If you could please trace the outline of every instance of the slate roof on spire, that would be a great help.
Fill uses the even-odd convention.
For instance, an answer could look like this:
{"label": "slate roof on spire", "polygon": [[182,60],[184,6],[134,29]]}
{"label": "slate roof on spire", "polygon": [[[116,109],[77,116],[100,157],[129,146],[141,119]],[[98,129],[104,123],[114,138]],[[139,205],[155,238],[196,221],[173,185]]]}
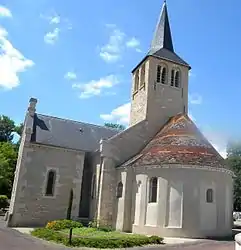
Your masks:
{"label": "slate roof on spire", "polygon": [[127,166],[131,165],[136,166],[141,166],[170,164],[177,164],[193,166],[207,166],[217,168],[224,168],[229,169],[224,160],[220,155],[215,149],[202,134],[199,130],[191,120],[186,114],[180,114],[171,118],[164,127],[160,129],[160,130],[145,147],[140,153],[133,157],[121,166]]}
{"label": "slate roof on spire", "polygon": [[174,52],[174,51],[171,32],[168,15],[166,2],[164,2],[159,20],[157,24],[153,39],[151,45],[151,49],[149,53],[154,53],[163,48],[164,48],[172,52]]}
{"label": "slate roof on spire", "polygon": [[190,67],[188,63],[186,62],[175,53],[172,40],[171,28],[170,27],[168,13],[166,1],[165,0],[162,9],[156,28],[149,53],[147,54],[154,56],[165,59],[170,60],[179,64],[182,64],[186,66]]}
{"label": "slate roof on spire", "polygon": [[150,49],[146,56],[132,71],[133,73],[137,67],[138,68],[141,63],[149,56],[152,56],[171,61],[175,63],[183,65],[189,67],[189,69],[191,69],[190,65],[175,53],[172,38],[171,29],[170,27],[168,13],[166,1],[165,0],[162,9],[156,28],[151,45]]}

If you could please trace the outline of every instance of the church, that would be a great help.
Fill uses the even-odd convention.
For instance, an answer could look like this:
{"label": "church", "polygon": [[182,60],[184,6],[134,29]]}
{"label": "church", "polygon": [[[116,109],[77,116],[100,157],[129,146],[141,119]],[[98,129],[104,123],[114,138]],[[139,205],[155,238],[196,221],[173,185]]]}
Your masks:
{"label": "church", "polygon": [[164,2],[150,48],[143,59],[132,71],[131,106],[129,127],[121,132],[111,128],[49,116],[37,113],[37,99],[31,97],[25,117],[24,126],[16,169],[7,223],[9,227],[43,227],[48,221],[66,218],[70,191],[72,188],[74,193],[72,210],[72,219],[87,222],[95,220],[100,225],[108,225],[120,231],[169,237],[191,237],[202,238],[232,235],[233,173],[219,154],[202,134],[188,115],[188,82],[190,65],[175,53],[166,2]]}

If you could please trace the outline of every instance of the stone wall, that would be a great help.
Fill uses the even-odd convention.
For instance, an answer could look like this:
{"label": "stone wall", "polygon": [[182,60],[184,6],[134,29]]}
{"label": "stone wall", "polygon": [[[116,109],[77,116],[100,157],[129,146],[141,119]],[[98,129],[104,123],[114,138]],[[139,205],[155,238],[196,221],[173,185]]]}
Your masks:
{"label": "stone wall", "polygon": [[[232,233],[232,201],[230,197],[232,193],[232,176],[226,173],[207,170],[190,169],[181,169],[170,165],[169,168],[157,167],[147,167],[143,166],[135,169],[136,181],[138,188],[132,188],[133,192],[133,198],[136,202],[134,214],[134,219],[133,232],[150,235],[154,234],[162,236],[179,237],[201,237],[230,236]],[[151,177],[158,177],[157,203],[149,203],[149,181]],[[211,205],[206,202],[206,191],[210,186],[214,187],[214,199]],[[209,225],[209,215],[215,216],[215,224]],[[203,226],[202,222],[205,218],[206,226]],[[226,197],[228,189],[228,204]]]}
{"label": "stone wall", "polygon": [[[74,195],[72,215],[74,217],[78,217],[79,211],[79,206],[81,190],[81,185],[84,161],[85,154],[81,152],[59,148],[37,145],[25,142],[22,156],[19,160],[15,178],[15,182],[17,183],[12,199],[8,226],[22,227],[33,226],[43,226],[47,221],[57,219],[62,219],[66,218],[69,198],[71,187],[74,191]],[[47,174],[50,169],[56,170],[56,181],[54,193],[54,196],[45,196],[45,191],[47,179]]]}

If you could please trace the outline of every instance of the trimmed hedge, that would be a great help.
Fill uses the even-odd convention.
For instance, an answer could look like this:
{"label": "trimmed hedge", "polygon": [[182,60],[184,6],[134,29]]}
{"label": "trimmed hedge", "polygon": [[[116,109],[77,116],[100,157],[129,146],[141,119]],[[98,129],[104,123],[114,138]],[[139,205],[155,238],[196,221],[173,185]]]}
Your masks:
{"label": "trimmed hedge", "polygon": [[47,229],[49,229],[57,231],[65,229],[74,228],[79,228],[84,226],[79,222],[74,221],[70,220],[56,220],[54,221],[48,222],[46,226]]}
{"label": "trimmed hedge", "polygon": [[5,195],[0,195],[0,209],[5,209],[9,206],[8,197]]}
{"label": "trimmed hedge", "polygon": [[[141,235],[131,235],[128,237],[123,235],[123,238],[120,237],[116,238],[111,238],[111,237],[107,239],[104,237],[98,236],[98,233],[96,236],[88,237],[77,237],[73,235],[72,242],[71,246],[75,247],[79,247],[102,248],[124,248],[137,246],[141,246],[155,244],[160,244],[164,243],[162,238],[157,236],[153,236],[149,237]],[[68,236],[60,232],[56,231],[46,228],[42,228],[40,229],[36,229],[30,233],[32,234],[32,235],[45,240],[52,241],[63,244],[67,246],[69,246],[68,240]],[[110,234],[112,234],[111,231]]]}

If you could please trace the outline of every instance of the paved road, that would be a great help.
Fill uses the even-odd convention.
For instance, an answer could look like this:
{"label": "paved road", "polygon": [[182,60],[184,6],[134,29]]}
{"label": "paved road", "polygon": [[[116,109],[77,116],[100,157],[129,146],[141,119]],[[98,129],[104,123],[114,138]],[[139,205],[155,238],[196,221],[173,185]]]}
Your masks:
{"label": "paved road", "polygon": [[[10,229],[5,227],[3,223],[0,218],[0,250],[69,250],[71,249],[57,245],[43,241],[21,233],[15,230]],[[155,250],[159,249],[164,250],[172,249],[183,250],[204,250],[202,249],[209,250],[234,250],[234,242],[222,242],[210,241],[206,241],[190,245],[168,246],[155,247],[141,248],[142,250]],[[140,248],[135,248],[136,250]]]}

